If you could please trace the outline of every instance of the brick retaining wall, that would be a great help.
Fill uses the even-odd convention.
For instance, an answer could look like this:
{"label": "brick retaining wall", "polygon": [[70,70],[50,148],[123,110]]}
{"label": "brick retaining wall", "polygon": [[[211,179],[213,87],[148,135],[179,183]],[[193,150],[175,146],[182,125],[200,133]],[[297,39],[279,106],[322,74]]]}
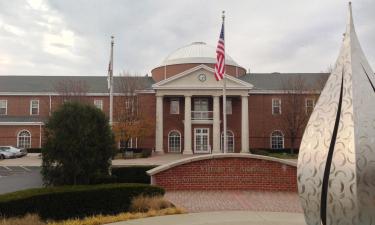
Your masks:
{"label": "brick retaining wall", "polygon": [[168,190],[253,190],[276,191],[282,191],[297,192],[296,171],[296,166],[286,164],[275,160],[268,160],[269,157],[258,158],[242,157],[236,157],[232,155],[226,158],[222,156],[199,160],[195,160],[184,162],[178,162],[177,165],[168,165],[153,169],[148,173],[152,175],[152,183],[160,186]]}

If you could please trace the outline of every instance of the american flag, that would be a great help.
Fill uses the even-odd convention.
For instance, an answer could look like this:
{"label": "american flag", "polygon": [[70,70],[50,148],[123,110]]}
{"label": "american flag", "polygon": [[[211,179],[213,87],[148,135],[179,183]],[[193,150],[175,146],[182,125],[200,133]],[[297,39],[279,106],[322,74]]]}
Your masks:
{"label": "american flag", "polygon": [[215,67],[215,77],[218,82],[224,78],[225,70],[225,51],[224,32],[224,24],[223,22],[222,26],[219,39],[217,46],[216,52],[217,54],[217,61]]}

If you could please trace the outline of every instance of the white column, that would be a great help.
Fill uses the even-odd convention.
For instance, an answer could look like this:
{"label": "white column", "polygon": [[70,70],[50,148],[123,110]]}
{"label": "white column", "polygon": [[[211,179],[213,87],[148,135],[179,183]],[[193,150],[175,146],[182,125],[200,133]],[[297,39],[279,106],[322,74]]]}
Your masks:
{"label": "white column", "polygon": [[183,154],[193,154],[192,147],[192,134],[191,115],[191,96],[187,95],[185,95],[185,101],[184,127],[184,149]]}
{"label": "white column", "polygon": [[212,152],[215,153],[220,153],[220,103],[219,96],[213,96],[213,145]]}
{"label": "white column", "polygon": [[246,94],[245,96],[241,96],[241,103],[242,101],[241,108],[241,148],[242,146],[241,151],[243,153],[248,153],[249,151],[249,121],[248,116],[249,118],[248,109],[248,97]]}
{"label": "white column", "polygon": [[156,98],[156,124],[155,139],[155,143],[156,147],[155,151],[159,153],[164,153],[163,148],[163,96],[157,95]]}

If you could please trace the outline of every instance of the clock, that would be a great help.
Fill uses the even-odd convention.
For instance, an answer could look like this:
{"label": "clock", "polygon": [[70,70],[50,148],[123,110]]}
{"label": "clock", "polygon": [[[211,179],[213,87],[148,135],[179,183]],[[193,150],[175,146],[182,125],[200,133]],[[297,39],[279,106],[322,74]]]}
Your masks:
{"label": "clock", "polygon": [[206,75],[204,74],[199,74],[198,77],[199,81],[203,82],[206,81]]}

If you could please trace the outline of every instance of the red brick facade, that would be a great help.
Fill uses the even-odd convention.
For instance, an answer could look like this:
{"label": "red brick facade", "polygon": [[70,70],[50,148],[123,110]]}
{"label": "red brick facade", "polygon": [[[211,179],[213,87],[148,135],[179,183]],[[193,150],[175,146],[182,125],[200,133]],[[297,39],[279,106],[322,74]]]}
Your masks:
{"label": "red brick facade", "polygon": [[274,191],[280,191],[297,192],[296,167],[279,162],[264,159],[235,157],[228,157],[226,158],[218,158],[199,160],[194,160],[181,165],[171,166],[165,170],[151,175],[152,183],[160,186],[168,190],[241,190]]}

